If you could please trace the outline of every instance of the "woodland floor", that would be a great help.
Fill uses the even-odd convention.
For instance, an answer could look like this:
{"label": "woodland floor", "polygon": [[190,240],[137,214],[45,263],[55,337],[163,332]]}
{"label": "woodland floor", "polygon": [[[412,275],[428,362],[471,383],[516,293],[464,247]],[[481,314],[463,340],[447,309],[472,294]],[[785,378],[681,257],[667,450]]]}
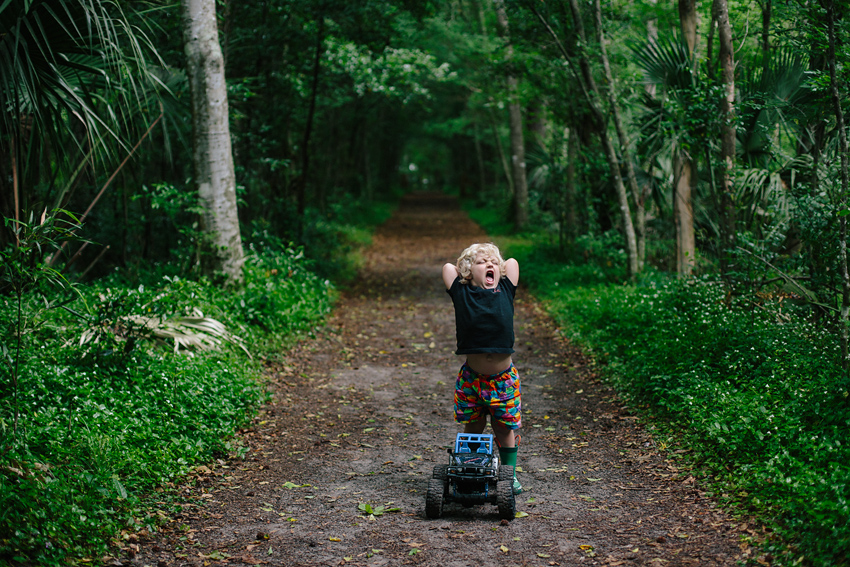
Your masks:
{"label": "woodland floor", "polygon": [[[251,426],[239,434],[250,450],[244,459],[219,460],[198,469],[181,490],[184,510],[155,535],[131,535],[125,542],[121,561],[137,566],[228,565],[369,566],[418,565],[449,567],[581,565],[733,565],[748,558],[767,563],[740,539],[753,529],[725,515],[678,463],[596,375],[589,359],[563,338],[521,282],[516,301],[516,364],[522,379],[523,424],[518,476],[526,491],[517,497],[518,519],[501,522],[495,506],[445,505],[442,518],[430,521],[424,515],[426,487],[434,465],[448,463],[446,452],[458,429],[453,419],[453,385],[461,361],[454,353],[454,313],[441,279],[441,266],[470,244],[488,239],[449,196],[416,193],[405,199],[394,216],[377,231],[359,278],[346,290],[325,330],[267,368],[271,399]],[[369,517],[358,508],[362,504],[400,509]]]}

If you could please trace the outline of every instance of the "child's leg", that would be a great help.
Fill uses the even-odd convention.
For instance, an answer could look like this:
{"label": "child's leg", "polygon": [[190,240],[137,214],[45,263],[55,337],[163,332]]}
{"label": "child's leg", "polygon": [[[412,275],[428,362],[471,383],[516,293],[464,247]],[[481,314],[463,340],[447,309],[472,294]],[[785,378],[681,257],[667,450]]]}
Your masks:
{"label": "child's leg", "polygon": [[485,415],[481,415],[479,420],[475,421],[471,421],[464,424],[464,433],[479,434],[483,433],[486,427],[487,421]]}
{"label": "child's leg", "polygon": [[494,388],[498,393],[498,401],[491,399],[490,411],[493,429],[499,444],[500,459],[503,464],[514,467],[513,492],[519,495],[522,491],[522,486],[516,478],[517,452],[518,436],[516,432],[521,426],[521,389],[519,375],[513,365],[494,381]]}
{"label": "child's leg", "polygon": [[464,363],[458,373],[454,398],[455,412],[455,420],[464,427],[464,433],[481,434],[487,426],[485,407],[478,395],[477,375]]}
{"label": "child's leg", "polygon": [[502,423],[499,422],[493,417],[493,429],[500,448],[514,448],[516,444],[515,439],[515,432]]}

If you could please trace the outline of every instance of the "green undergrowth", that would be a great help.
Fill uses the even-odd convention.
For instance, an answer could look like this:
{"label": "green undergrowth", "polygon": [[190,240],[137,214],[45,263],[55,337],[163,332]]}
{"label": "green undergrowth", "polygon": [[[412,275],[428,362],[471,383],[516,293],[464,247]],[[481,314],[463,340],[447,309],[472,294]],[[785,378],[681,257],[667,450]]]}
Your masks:
{"label": "green undergrowth", "polygon": [[[303,251],[262,234],[247,239],[244,287],[225,291],[204,279],[187,279],[168,274],[172,268],[153,265],[129,282],[124,271],[89,285],[51,287],[35,279],[23,297],[20,323],[15,295],[0,296],[0,347],[4,360],[0,373],[0,564],[43,566],[101,562],[122,531],[155,530],[159,520],[151,500],[154,489],[176,483],[189,470],[216,457],[245,454],[233,433],[250,420],[267,395],[262,380],[262,362],[321,325],[332,307],[336,287],[315,269],[318,260],[306,258]],[[356,227],[356,241],[341,253],[354,254],[357,241],[368,242],[365,227]]]}
{"label": "green undergrowth", "polygon": [[783,565],[805,564],[823,566],[847,565],[850,549],[850,387],[838,366],[839,350],[836,335],[806,321],[789,302],[765,300],[761,305],[726,307],[722,284],[708,279],[680,282],[661,274],[647,276],[635,284],[623,285],[608,265],[592,262],[564,263],[549,242],[507,237],[497,239],[505,254],[519,259],[522,281],[542,300],[562,331],[591,352],[624,399],[653,422],[673,446],[686,447],[691,469],[733,513],[757,517],[777,535],[760,542]]}

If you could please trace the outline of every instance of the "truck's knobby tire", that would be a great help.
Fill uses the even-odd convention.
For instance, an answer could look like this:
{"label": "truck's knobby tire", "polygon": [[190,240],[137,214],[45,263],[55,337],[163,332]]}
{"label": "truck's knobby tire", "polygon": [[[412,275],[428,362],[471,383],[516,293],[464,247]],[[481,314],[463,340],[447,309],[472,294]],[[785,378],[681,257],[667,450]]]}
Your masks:
{"label": "truck's knobby tire", "polygon": [[426,517],[433,519],[439,518],[442,513],[444,492],[445,490],[445,483],[443,480],[432,478],[429,481],[426,497],[426,505],[425,509]]}
{"label": "truck's knobby tire", "polygon": [[499,479],[497,485],[496,497],[499,515],[501,519],[511,520],[515,518],[516,514],[516,500],[513,491],[513,486],[514,466],[502,465],[499,469]]}
{"label": "truck's knobby tire", "polygon": [[442,464],[444,465],[436,465],[433,469],[432,478],[437,479],[443,481],[447,480],[448,476],[448,471],[449,465]]}
{"label": "truck's knobby tire", "polygon": [[511,520],[515,518],[516,514],[516,502],[511,479],[511,481],[499,481],[497,488],[497,503],[499,515],[501,519]]}
{"label": "truck's knobby tire", "polygon": [[500,482],[505,481],[505,482],[510,481],[511,485],[512,485],[514,474],[514,467],[510,465],[500,465],[498,472],[498,478]]}

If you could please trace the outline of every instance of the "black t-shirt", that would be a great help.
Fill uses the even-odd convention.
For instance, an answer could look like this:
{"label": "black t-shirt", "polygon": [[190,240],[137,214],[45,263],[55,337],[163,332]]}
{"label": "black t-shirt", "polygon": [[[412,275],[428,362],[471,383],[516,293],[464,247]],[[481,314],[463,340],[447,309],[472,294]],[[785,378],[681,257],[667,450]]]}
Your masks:
{"label": "black t-shirt", "polygon": [[470,284],[462,284],[458,276],[447,291],[451,297],[455,308],[457,344],[456,354],[499,353],[513,353],[514,339],[513,319],[514,313],[513,303],[517,287],[506,277],[500,278],[498,286],[493,289],[475,287]]}

